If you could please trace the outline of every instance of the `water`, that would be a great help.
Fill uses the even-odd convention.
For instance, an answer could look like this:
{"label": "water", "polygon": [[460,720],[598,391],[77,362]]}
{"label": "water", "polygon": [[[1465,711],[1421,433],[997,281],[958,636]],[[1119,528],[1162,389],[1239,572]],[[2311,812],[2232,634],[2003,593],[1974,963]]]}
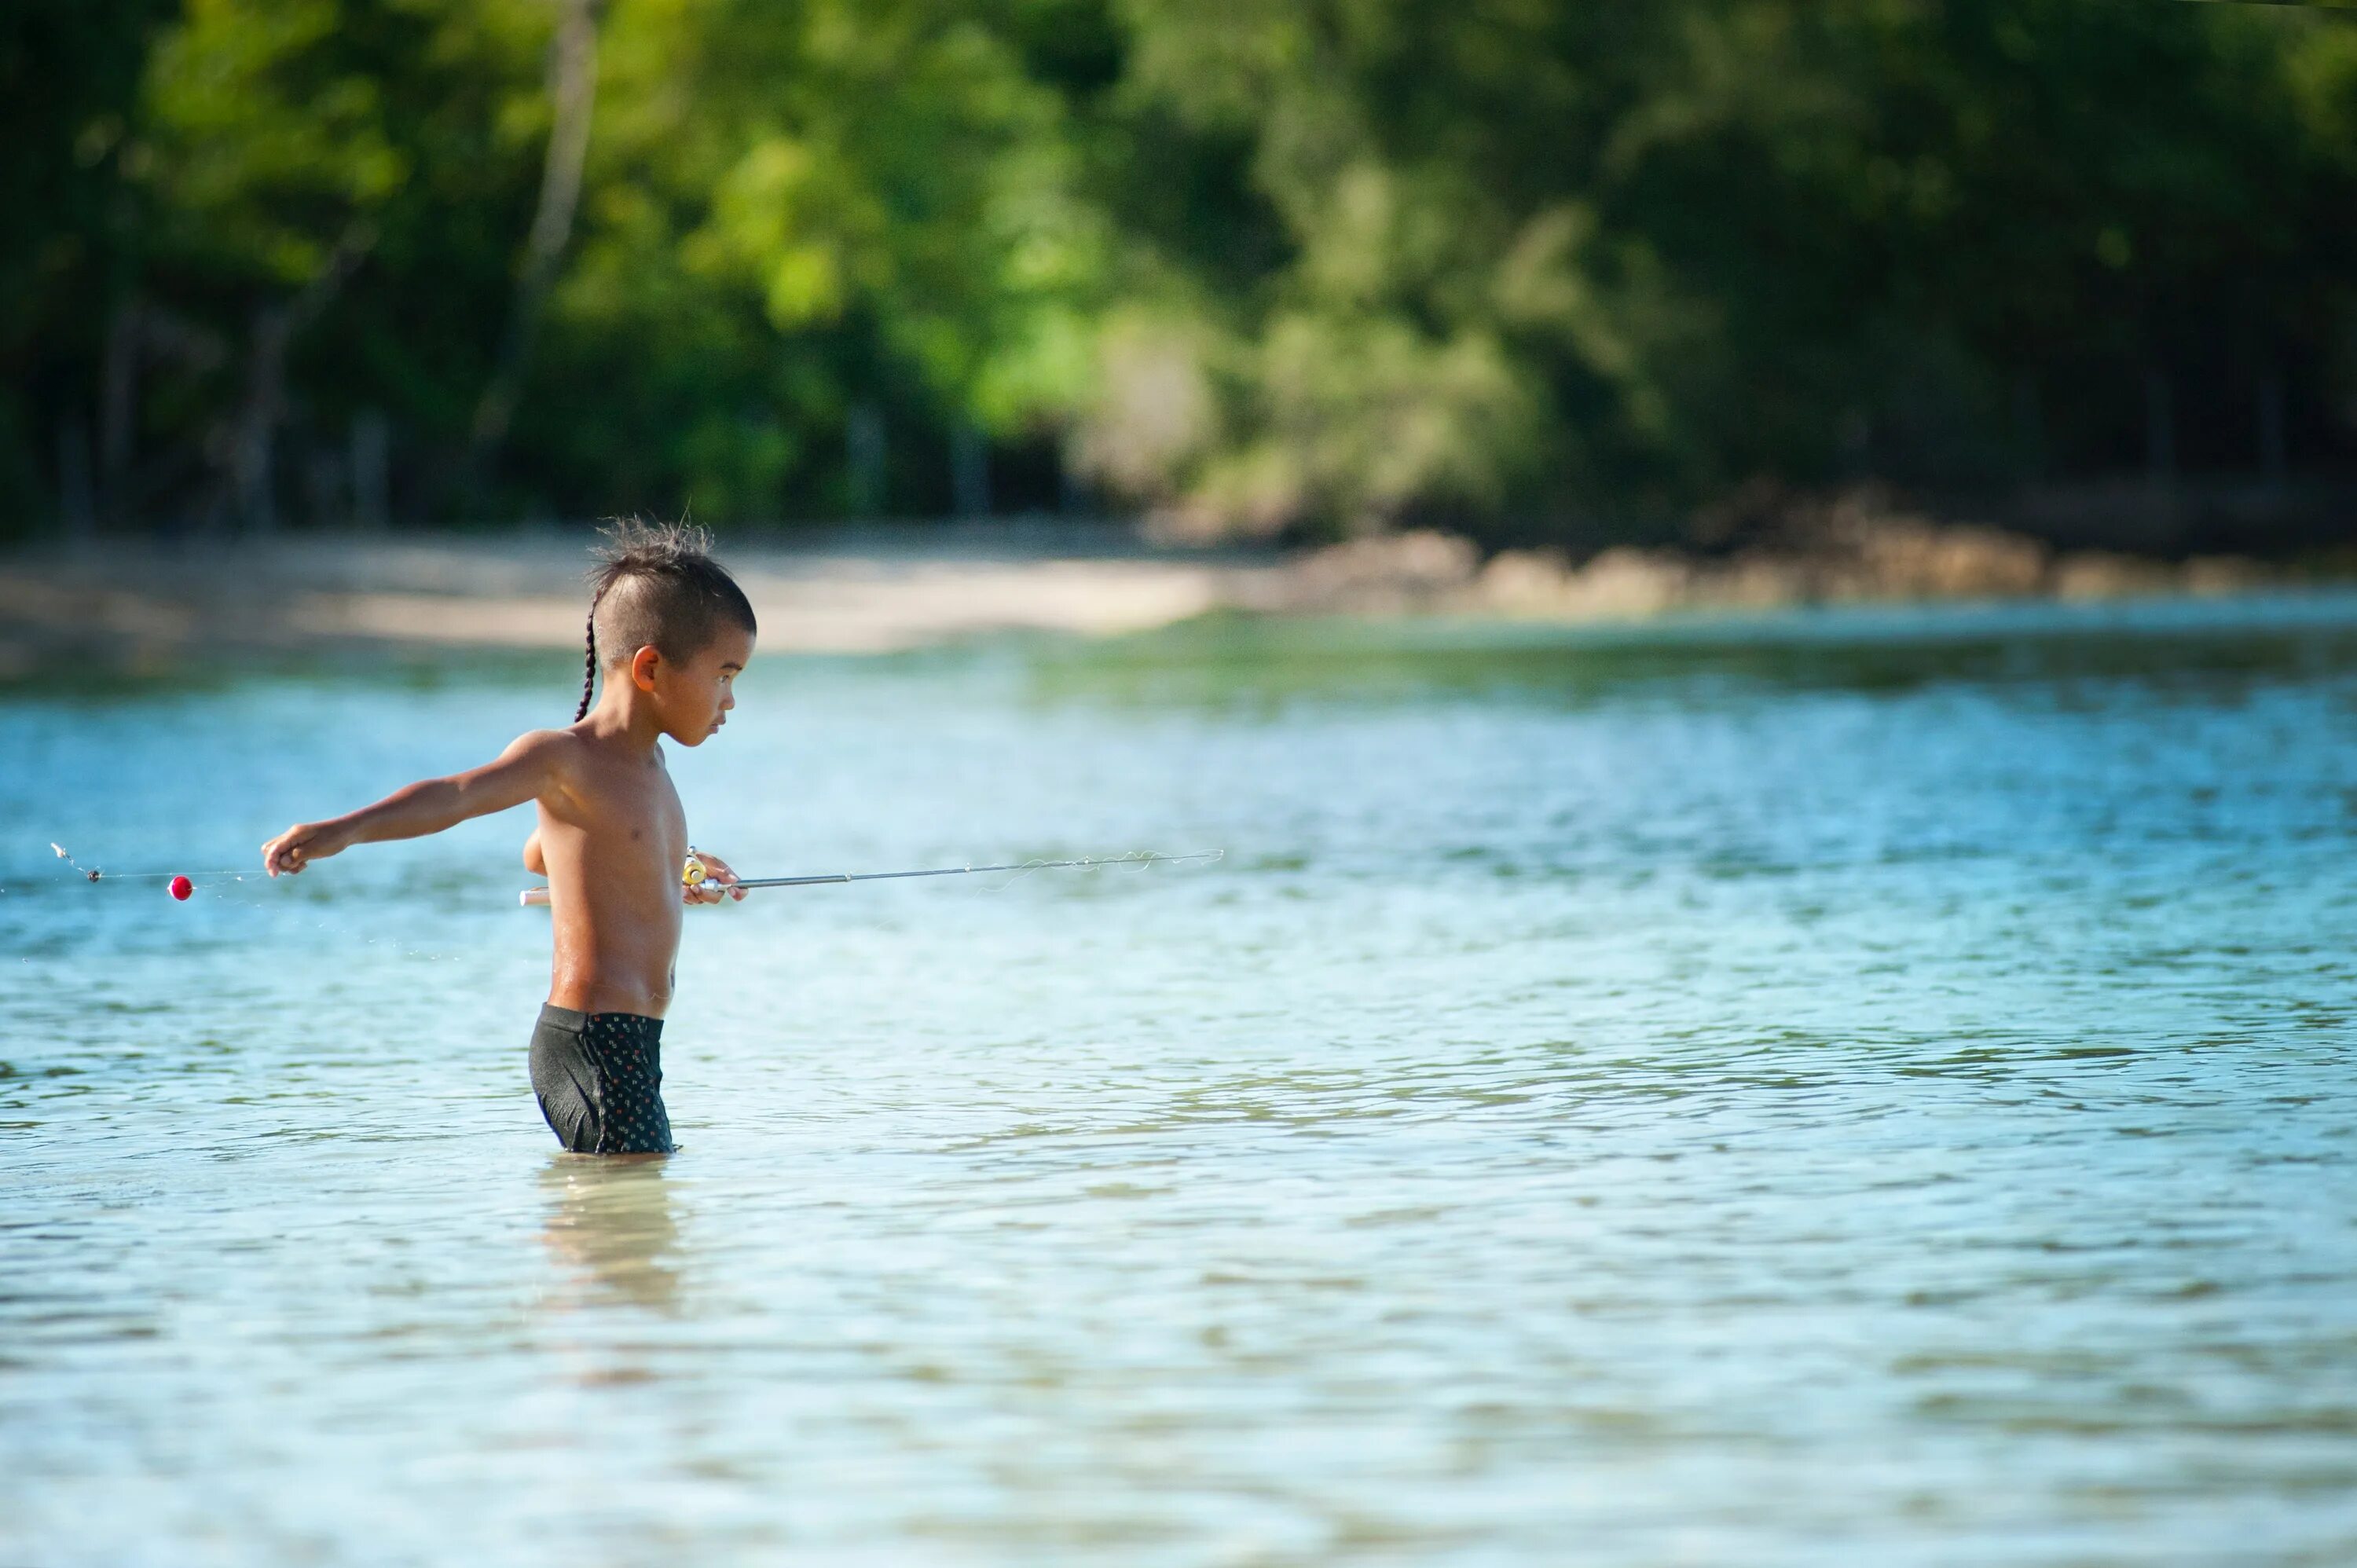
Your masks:
{"label": "water", "polygon": [[909,659],[756,661],[730,730],[673,763],[698,839],[751,874],[1219,845],[1220,867],[787,892],[692,915],[664,1058],[681,1156],[639,1166],[556,1157],[527,1090],[523,1046],[544,984],[544,916],[514,908],[521,816],[350,854],[290,885],[210,882],[184,907],[145,884],[73,881],[47,842],[124,872],[236,867],[276,828],[467,762],[571,710],[563,662],[263,674],[184,690],[22,690],[0,703],[0,1563],[2291,1563],[2357,1559],[2357,1102],[2350,1031],[2357,928],[2357,601],[2322,597],[2152,607],[1820,616],[1630,634],[1214,624],[1109,646],[1016,643]]}

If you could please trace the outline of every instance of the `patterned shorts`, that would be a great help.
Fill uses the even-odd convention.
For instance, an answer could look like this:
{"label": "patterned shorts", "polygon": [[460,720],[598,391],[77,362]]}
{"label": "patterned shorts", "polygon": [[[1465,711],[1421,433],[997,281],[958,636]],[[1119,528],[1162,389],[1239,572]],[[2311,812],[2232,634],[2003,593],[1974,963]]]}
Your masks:
{"label": "patterned shorts", "polygon": [[672,1153],[674,1147],[665,1108],[661,1097],[660,1036],[662,1026],[660,1019],[622,1013],[587,1014],[544,1004],[533,1035],[530,1076],[546,1122],[569,1152],[596,1154]]}

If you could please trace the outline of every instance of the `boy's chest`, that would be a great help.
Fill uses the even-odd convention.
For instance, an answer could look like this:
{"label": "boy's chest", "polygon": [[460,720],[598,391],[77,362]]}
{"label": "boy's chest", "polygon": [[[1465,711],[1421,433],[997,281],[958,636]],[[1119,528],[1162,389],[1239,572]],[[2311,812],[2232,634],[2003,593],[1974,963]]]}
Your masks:
{"label": "boy's chest", "polygon": [[587,826],[594,832],[663,848],[683,850],[686,831],[683,809],[666,769],[657,766],[601,768],[583,793]]}

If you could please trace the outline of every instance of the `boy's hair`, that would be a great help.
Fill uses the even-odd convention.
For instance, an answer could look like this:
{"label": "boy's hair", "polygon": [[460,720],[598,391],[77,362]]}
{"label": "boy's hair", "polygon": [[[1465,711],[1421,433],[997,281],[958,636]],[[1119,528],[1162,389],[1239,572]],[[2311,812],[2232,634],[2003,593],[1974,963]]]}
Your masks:
{"label": "boy's hair", "polygon": [[710,540],[705,530],[687,524],[651,524],[633,519],[617,521],[602,531],[607,542],[596,552],[600,564],[592,575],[593,594],[587,619],[584,687],[575,723],[585,717],[592,703],[602,643],[613,661],[627,658],[651,644],[664,658],[685,662],[707,648],[724,624],[732,623],[749,634],[758,630],[754,611],[739,586],[709,554]]}

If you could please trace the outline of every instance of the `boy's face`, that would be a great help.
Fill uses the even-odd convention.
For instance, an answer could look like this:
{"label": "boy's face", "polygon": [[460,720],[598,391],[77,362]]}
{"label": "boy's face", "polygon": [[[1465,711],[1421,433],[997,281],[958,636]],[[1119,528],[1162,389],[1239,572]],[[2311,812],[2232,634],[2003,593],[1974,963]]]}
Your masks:
{"label": "boy's face", "polygon": [[733,681],[751,658],[754,643],[753,634],[729,626],[691,660],[673,661],[655,658],[647,671],[650,680],[640,684],[652,694],[664,734],[683,746],[695,746],[717,732],[735,705]]}

